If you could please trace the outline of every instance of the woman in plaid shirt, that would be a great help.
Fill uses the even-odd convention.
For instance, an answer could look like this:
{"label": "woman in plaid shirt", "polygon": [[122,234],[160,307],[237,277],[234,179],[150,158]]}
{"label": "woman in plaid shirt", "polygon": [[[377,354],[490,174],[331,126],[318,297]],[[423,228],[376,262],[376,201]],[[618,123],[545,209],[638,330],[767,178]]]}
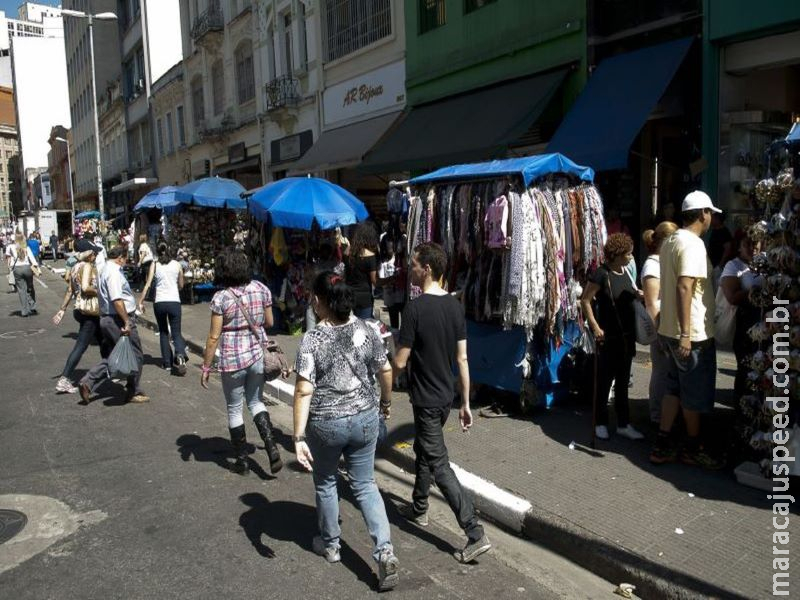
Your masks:
{"label": "woman in plaid shirt", "polygon": [[243,406],[246,402],[266,449],[269,459],[271,473],[277,473],[282,467],[281,457],[273,435],[269,414],[261,399],[264,381],[262,341],[253,334],[237,300],[242,304],[261,335],[266,336],[266,330],[273,325],[271,292],[262,282],[252,280],[250,263],[246,253],[232,248],[223,251],[215,260],[215,285],[223,288],[214,295],[210,307],[212,312],[210,329],[205,348],[201,379],[201,385],[207,389],[213,359],[218,345],[220,350],[218,366],[227,405],[229,430],[236,457],[233,469],[237,472],[244,474],[249,470],[247,459],[245,427],[243,417]]}

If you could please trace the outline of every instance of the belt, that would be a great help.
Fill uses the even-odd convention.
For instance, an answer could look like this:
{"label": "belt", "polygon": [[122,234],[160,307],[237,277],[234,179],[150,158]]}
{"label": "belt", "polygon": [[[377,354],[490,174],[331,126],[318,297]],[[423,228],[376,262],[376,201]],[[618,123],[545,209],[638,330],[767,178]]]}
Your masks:
{"label": "belt", "polygon": [[[102,317],[107,317],[111,318],[118,317],[118,313],[115,313],[111,314],[104,314],[100,316]],[[136,316],[135,310],[134,312],[131,312],[127,313],[128,317],[132,318]]]}

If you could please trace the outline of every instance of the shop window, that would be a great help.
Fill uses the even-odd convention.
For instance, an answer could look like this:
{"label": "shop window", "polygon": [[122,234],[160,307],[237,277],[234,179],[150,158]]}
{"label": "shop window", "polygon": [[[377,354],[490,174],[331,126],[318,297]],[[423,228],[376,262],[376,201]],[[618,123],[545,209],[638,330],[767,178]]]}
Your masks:
{"label": "shop window", "polygon": [[469,13],[483,7],[483,6],[497,2],[497,0],[464,0],[464,12]]}
{"label": "shop window", "polygon": [[[326,62],[334,61],[371,44],[392,34],[392,11],[391,0],[374,0],[368,3],[361,0],[325,0],[324,5],[324,53]],[[442,10],[445,2],[441,0]]]}
{"label": "shop window", "polygon": [[241,43],[235,53],[235,65],[238,100],[240,104],[253,100],[255,96],[254,68],[253,61],[252,45],[250,41],[246,41]]}
{"label": "shop window", "polygon": [[205,113],[202,78],[198,76],[191,82],[191,92],[193,116],[193,124],[195,128],[199,127],[205,118]]}
{"label": "shop window", "polygon": [[216,116],[222,114],[224,107],[224,74],[222,61],[218,60],[213,64],[211,72],[212,86],[212,91],[213,113]]}
{"label": "shop window", "polygon": [[445,0],[419,0],[420,25],[419,23],[420,34],[424,33],[444,25],[446,22],[446,4]]}
{"label": "shop window", "polygon": [[292,22],[290,14],[285,14],[284,19],[284,75],[291,76],[293,72],[293,57]]}

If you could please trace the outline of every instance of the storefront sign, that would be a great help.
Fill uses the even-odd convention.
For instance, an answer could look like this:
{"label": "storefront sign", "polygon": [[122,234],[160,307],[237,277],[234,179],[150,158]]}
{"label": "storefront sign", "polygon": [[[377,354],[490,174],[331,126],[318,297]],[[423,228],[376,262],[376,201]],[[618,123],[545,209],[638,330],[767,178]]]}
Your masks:
{"label": "storefront sign", "polygon": [[324,126],[327,128],[336,123],[368,115],[375,112],[391,108],[402,108],[405,103],[405,61],[399,61],[327,88],[323,93]]}
{"label": "storefront sign", "polygon": [[240,142],[229,147],[228,154],[228,163],[236,163],[244,161],[246,158],[246,146],[244,142]]}
{"label": "storefront sign", "polygon": [[305,153],[313,144],[313,134],[312,130],[308,130],[276,140],[274,140],[270,143],[271,157],[271,164],[280,163],[297,159]]}

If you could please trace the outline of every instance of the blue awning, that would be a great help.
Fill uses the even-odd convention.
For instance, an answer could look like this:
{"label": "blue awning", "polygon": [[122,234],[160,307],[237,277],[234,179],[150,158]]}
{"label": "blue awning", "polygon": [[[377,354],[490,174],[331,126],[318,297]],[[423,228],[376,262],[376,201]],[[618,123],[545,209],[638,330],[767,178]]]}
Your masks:
{"label": "blue awning", "polygon": [[553,136],[547,148],[548,152],[558,152],[569,156],[578,163],[587,165],[598,171],[627,168],[630,147],[652,111],[663,95],[689,50],[693,39],[685,38],[608,58],[600,63],[581,94]]}
{"label": "blue awning", "polygon": [[526,186],[536,179],[550,174],[563,173],[572,175],[584,181],[592,182],[594,178],[594,171],[590,168],[581,166],[564,156],[556,153],[509,159],[497,160],[487,162],[458,165],[442,168],[427,174],[411,179],[409,183],[416,184],[439,181],[497,177],[507,175],[522,175]]}

